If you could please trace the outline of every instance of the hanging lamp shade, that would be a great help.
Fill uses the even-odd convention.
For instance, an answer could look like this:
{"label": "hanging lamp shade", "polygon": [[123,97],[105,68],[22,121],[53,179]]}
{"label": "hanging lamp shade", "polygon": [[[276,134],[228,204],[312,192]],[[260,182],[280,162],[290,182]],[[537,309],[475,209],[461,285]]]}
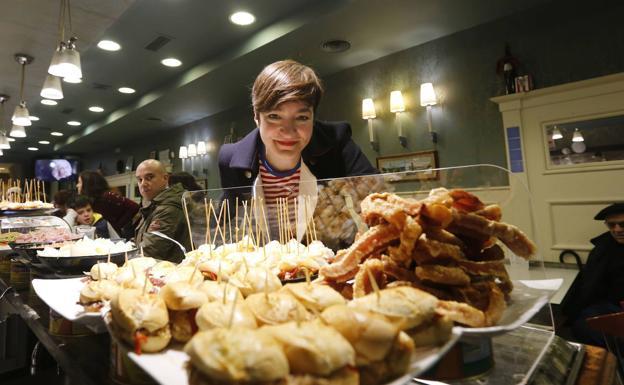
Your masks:
{"label": "hanging lamp shade", "polygon": [[583,142],[584,140],[584,138],[582,134],[579,130],[580,129],[576,128],[573,134],[572,142]]}
{"label": "hanging lamp shade", "polygon": [[61,72],[59,66],[61,58],[61,55],[65,48],[63,43],[61,43],[57,49],[54,52],[50,65],[48,69],[48,74],[59,77]]}
{"label": "hanging lamp shade", "polygon": [[560,130],[555,126],[552,133],[552,138],[553,140],[562,139],[563,137],[563,136]]}
{"label": "hanging lamp shade", "polygon": [[9,135],[12,137],[17,138],[23,138],[27,136],[26,133],[25,127],[23,126],[14,124],[12,127],[12,128]]}
{"label": "hanging lamp shade", "polygon": [[62,78],[81,79],[82,77],[80,54],[76,49],[74,44],[70,43],[67,48],[61,51],[58,65],[53,69],[58,75],[52,74]]}
{"label": "hanging lamp shade", "polygon": [[42,98],[58,100],[63,99],[63,93],[61,83],[61,78],[48,74],[45,79],[43,87],[40,94]]}
{"label": "hanging lamp shade", "polygon": [[13,124],[21,126],[28,126],[33,125],[29,118],[29,112],[26,106],[26,102],[21,100],[20,104],[15,107],[14,113],[11,120]]}
{"label": "hanging lamp shade", "polygon": [[0,135],[0,150],[7,150],[11,148],[10,143],[8,140],[8,139],[4,133],[3,133],[1,134]]}

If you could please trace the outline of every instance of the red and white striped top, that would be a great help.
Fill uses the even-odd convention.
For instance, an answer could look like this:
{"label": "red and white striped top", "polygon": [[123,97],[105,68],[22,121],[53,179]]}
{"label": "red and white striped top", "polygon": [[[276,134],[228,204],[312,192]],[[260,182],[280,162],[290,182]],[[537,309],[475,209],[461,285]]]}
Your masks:
{"label": "red and white striped top", "polygon": [[278,199],[288,199],[288,204],[290,223],[293,233],[296,233],[296,222],[295,207],[293,199],[297,199],[299,192],[299,184],[301,172],[300,166],[295,172],[290,175],[282,177],[272,174],[260,161],[259,173],[264,194],[264,199],[266,210],[267,220],[273,234],[278,234]]}

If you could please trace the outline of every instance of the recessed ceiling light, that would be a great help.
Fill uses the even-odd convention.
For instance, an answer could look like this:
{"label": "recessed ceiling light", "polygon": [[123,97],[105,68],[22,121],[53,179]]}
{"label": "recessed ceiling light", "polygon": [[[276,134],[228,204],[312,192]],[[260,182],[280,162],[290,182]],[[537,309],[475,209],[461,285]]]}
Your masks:
{"label": "recessed ceiling light", "polygon": [[117,43],[111,40],[100,40],[97,45],[100,49],[108,51],[117,51],[121,49],[121,46]]}
{"label": "recessed ceiling light", "polygon": [[89,111],[96,112],[102,112],[105,110],[102,107],[98,106],[90,106],[89,109]]}
{"label": "recessed ceiling light", "polygon": [[81,122],[77,121],[68,121],[67,124],[71,126],[80,126],[81,124]]}
{"label": "recessed ceiling light", "polygon": [[10,142],[14,142],[15,140],[15,138],[9,137],[5,138]]}
{"label": "recessed ceiling light", "polygon": [[161,61],[162,64],[169,67],[177,67],[181,65],[182,63],[181,61],[175,58],[166,58]]}
{"label": "recessed ceiling light", "polygon": [[40,120],[39,117],[32,115],[30,115],[29,118],[31,121],[38,121]]}
{"label": "recessed ceiling light", "polygon": [[56,101],[48,99],[43,99],[41,100],[41,104],[42,104],[50,106],[54,106],[58,104]]}
{"label": "recessed ceiling light", "polygon": [[255,16],[252,14],[248,12],[240,11],[242,12],[236,12],[231,15],[230,16],[230,21],[235,24],[240,25],[247,25],[252,24],[255,20]]}
{"label": "recessed ceiling light", "polygon": [[131,88],[127,87],[122,87],[118,89],[119,92],[127,94],[131,94],[135,92],[135,90]]}
{"label": "recessed ceiling light", "polygon": [[80,78],[72,78],[67,77],[63,78],[63,81],[69,83],[73,83],[73,84],[77,83],[81,83],[82,81],[82,79]]}
{"label": "recessed ceiling light", "polygon": [[59,132],[51,132],[51,135],[54,136],[63,136],[63,133]]}
{"label": "recessed ceiling light", "polygon": [[39,144],[43,144],[45,145],[50,144],[50,142],[45,140],[38,141]]}
{"label": "recessed ceiling light", "polygon": [[37,151],[40,150],[36,147],[28,147],[27,149],[30,151]]}

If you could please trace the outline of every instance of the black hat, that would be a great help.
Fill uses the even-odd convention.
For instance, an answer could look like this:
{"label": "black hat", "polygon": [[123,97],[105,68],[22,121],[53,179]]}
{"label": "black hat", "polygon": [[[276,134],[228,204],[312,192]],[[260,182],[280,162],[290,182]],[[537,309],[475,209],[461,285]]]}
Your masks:
{"label": "black hat", "polygon": [[624,213],[624,203],[614,203],[598,212],[594,218],[596,220],[605,220],[607,216],[611,215],[616,214]]}

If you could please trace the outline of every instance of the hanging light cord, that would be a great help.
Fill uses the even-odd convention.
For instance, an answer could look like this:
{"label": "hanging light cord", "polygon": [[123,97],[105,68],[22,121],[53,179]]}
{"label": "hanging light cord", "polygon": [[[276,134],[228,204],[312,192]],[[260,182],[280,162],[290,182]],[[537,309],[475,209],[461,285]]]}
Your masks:
{"label": "hanging light cord", "polygon": [[20,62],[22,69],[21,73],[20,92],[20,103],[23,103],[23,93],[25,74],[25,62]]}
{"label": "hanging light cord", "polygon": [[67,11],[69,26],[69,31],[72,36],[73,36],[73,28],[72,24],[71,11],[70,0],[64,0],[66,1]]}
{"label": "hanging light cord", "polygon": [[60,43],[64,41],[65,17],[64,19],[65,9],[65,0],[61,0],[60,4],[59,15],[58,31],[58,35],[60,39]]}

